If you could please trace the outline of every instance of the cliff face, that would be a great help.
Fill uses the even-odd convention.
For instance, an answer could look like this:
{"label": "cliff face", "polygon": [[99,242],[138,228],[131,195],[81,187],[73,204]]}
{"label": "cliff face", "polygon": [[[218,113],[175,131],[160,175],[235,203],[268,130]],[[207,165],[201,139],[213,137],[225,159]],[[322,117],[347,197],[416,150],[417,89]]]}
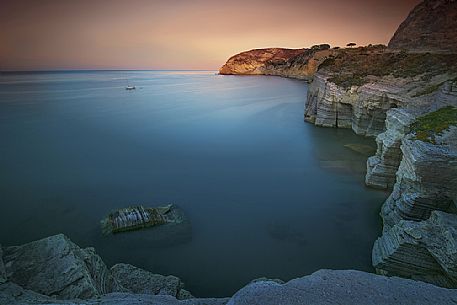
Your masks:
{"label": "cliff face", "polygon": [[259,75],[264,74],[263,70],[267,64],[277,62],[284,62],[293,57],[303,53],[305,49],[295,49],[273,48],[267,48],[265,49],[255,49],[237,54],[228,59],[225,65],[220,68],[219,73],[226,75],[232,74],[245,75]]}
{"label": "cliff face", "polygon": [[400,26],[389,43],[389,48],[404,49],[419,51],[441,51],[455,53],[457,52],[457,0],[425,0],[414,8],[414,9]]}
{"label": "cliff face", "polygon": [[355,133],[368,136],[376,136],[385,130],[386,112],[392,108],[411,108],[418,109],[434,107],[438,104],[443,105],[452,104],[457,97],[454,87],[454,79],[457,75],[457,58],[453,55],[423,54],[413,54],[391,51],[379,46],[352,49],[337,50],[322,63],[308,89],[308,98],[305,107],[305,120],[319,126],[346,128],[352,128]]}
{"label": "cliff face", "polygon": [[[369,169],[367,179],[377,182],[383,177],[382,183],[390,182],[390,174],[395,170],[396,178],[393,191],[382,207],[381,214],[384,226],[382,235],[375,243],[372,255],[373,265],[380,274],[394,275],[421,280],[445,287],[453,288],[457,287],[457,207],[457,125],[457,108],[447,107],[430,113],[422,114],[405,110],[391,110],[388,114],[387,131],[378,137],[378,141],[384,139],[380,154],[372,158],[385,158],[378,163],[387,169],[388,176],[381,176],[372,169],[370,178],[370,158],[368,162]],[[396,171],[395,167],[398,159],[402,160]],[[392,172],[388,165],[392,165]],[[453,102],[457,105],[457,100]]]}
{"label": "cliff face", "polygon": [[237,75],[271,75],[310,80],[322,62],[329,56],[333,54],[334,50],[330,50],[328,45],[318,45],[308,49],[282,49],[278,48],[262,49],[257,49],[244,52],[231,57],[220,69],[219,74],[226,75],[232,74]]}

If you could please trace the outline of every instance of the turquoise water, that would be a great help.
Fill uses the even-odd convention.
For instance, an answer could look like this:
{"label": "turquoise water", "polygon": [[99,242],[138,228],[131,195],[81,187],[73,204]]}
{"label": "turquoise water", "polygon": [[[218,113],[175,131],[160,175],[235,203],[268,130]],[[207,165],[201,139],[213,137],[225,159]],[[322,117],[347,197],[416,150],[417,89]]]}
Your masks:
{"label": "turquoise water", "polygon": [[[306,83],[285,78],[220,76],[213,72],[159,71],[81,71],[77,72],[0,73],[0,195],[0,242],[5,245],[16,245],[53,234],[64,233],[81,246],[94,246],[107,264],[126,262],[163,274],[174,274],[183,279],[188,289],[198,296],[228,296],[253,279],[264,276],[286,280],[307,274],[321,268],[372,270],[370,262],[372,244],[380,232],[379,207],[387,194],[365,188],[363,181],[367,154],[348,149],[347,143],[374,147],[374,140],[356,136],[349,130],[318,128],[302,121],[307,87]],[[153,229],[127,234],[105,237],[101,235],[99,221],[112,209],[140,203],[152,206],[173,201],[185,211],[192,226],[177,232],[157,232]],[[133,91],[125,91],[126,78],[138,88]]]}

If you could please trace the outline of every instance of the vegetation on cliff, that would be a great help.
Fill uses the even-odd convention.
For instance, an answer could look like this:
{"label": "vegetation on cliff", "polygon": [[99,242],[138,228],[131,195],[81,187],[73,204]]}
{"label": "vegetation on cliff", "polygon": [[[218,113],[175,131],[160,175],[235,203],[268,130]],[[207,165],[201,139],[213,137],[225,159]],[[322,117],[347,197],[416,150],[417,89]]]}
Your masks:
{"label": "vegetation on cliff", "polygon": [[448,106],[427,114],[416,119],[416,120],[412,125],[412,131],[415,132],[415,138],[422,141],[426,142],[435,143],[435,136],[441,134],[444,130],[448,129],[452,125],[457,126],[457,107]]}
{"label": "vegetation on cliff", "polygon": [[329,81],[348,89],[352,86],[360,86],[370,81],[369,76],[381,77],[391,75],[397,78],[419,77],[423,80],[430,81],[435,75],[448,74],[452,75],[457,73],[457,56],[449,54],[411,53],[403,51],[399,52],[388,50],[384,46],[375,46],[361,47],[354,49],[341,49],[335,55],[331,56],[324,61],[319,68],[319,71],[323,71],[331,75]]}

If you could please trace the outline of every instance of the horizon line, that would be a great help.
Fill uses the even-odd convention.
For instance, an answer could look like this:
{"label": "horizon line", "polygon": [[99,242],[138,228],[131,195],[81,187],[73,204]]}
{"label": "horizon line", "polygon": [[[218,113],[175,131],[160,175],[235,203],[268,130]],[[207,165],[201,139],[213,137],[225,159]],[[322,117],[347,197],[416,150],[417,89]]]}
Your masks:
{"label": "horizon line", "polygon": [[0,70],[0,73],[4,73],[33,72],[86,72],[107,71],[161,71],[216,71],[219,69],[40,69],[36,70]]}

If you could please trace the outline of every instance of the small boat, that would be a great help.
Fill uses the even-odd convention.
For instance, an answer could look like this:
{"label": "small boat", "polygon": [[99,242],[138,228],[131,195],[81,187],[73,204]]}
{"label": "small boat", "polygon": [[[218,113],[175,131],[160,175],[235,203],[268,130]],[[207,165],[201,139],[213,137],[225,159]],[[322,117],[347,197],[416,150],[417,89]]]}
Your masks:
{"label": "small boat", "polygon": [[118,233],[122,232],[138,230],[150,227],[162,225],[168,223],[179,223],[183,221],[180,215],[176,211],[176,207],[170,203],[170,205],[151,208],[142,206],[133,206],[119,209],[110,213],[101,221],[102,231],[105,235]]}
{"label": "small boat", "polygon": [[129,80],[128,78],[126,79],[127,85],[125,88],[127,90],[135,90],[136,88],[135,86],[131,85],[130,86]]}

